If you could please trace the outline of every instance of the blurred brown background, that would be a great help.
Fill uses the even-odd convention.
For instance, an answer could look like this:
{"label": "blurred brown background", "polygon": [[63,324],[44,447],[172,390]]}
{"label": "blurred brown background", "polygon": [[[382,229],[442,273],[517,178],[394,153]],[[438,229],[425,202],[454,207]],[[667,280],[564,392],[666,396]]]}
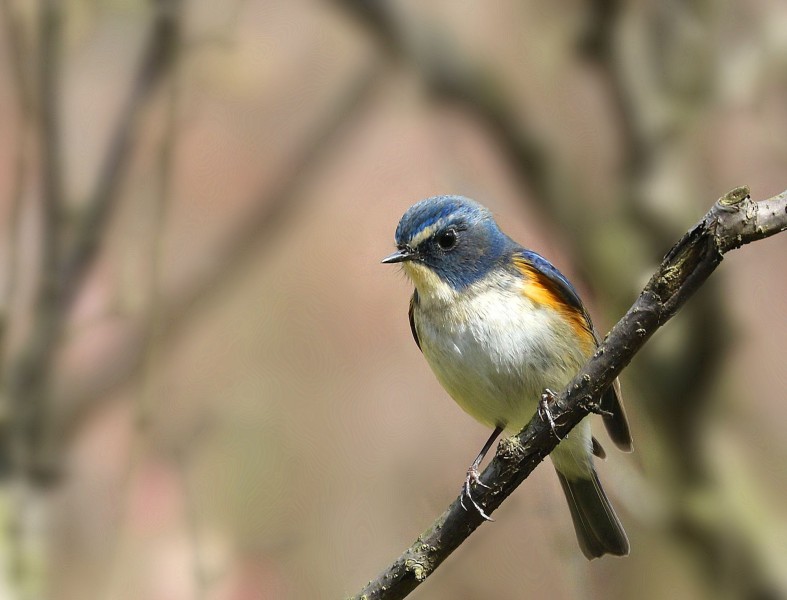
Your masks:
{"label": "blurred brown background", "polygon": [[[624,312],[669,246],[730,188],[749,183],[757,200],[787,188],[787,5],[781,0],[436,2],[396,1],[0,0],[0,137],[2,425],[0,429],[0,598],[161,599],[341,598],[356,591],[401,551],[456,497],[466,466],[489,434],[448,400],[412,341],[406,315],[410,286],[396,270],[381,265],[402,212],[417,199],[440,193],[462,193],[488,204],[511,237],[551,258],[578,286],[603,332]],[[577,548],[567,509],[551,469],[542,468],[414,594],[414,598],[787,598],[787,456],[784,341],[787,337],[786,235],[734,251],[698,297],[640,354],[622,378],[635,438],[634,455],[611,454],[599,471],[632,539],[631,557],[586,562]]]}

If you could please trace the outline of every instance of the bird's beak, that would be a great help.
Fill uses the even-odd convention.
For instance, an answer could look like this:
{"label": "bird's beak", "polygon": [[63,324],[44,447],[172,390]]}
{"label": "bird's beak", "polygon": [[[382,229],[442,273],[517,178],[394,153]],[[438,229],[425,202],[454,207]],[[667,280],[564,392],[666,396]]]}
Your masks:
{"label": "bird's beak", "polygon": [[381,262],[385,264],[397,263],[409,261],[416,259],[417,255],[415,251],[409,248],[405,247],[399,249],[395,252],[388,256],[384,258]]}

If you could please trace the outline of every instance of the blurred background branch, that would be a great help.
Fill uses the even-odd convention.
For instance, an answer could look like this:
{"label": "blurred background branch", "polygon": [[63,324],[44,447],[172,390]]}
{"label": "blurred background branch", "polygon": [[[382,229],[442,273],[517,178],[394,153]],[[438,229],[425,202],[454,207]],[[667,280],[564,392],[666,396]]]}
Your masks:
{"label": "blurred background branch", "polygon": [[[301,184],[308,179],[308,174],[330,150],[331,145],[361,108],[365,99],[373,92],[381,73],[377,64],[371,64],[361,70],[354,80],[346,85],[346,91],[329,109],[323,119],[303,144],[303,150],[291,160],[292,166],[281,177],[279,182],[255,193],[247,213],[238,219],[238,225],[212,253],[212,257],[205,268],[189,282],[183,291],[161,300],[160,330],[158,334],[162,341],[174,338],[183,327],[187,327],[195,312],[215,294],[220,293],[226,283],[259,249],[264,247],[284,224],[289,213],[296,208]],[[109,381],[99,373],[94,382],[88,382],[83,390],[69,403],[70,409],[63,419],[63,435],[66,439],[83,424],[85,416],[105,397],[108,390],[125,384],[139,375],[140,362],[137,357],[126,360],[126,368],[113,373]],[[129,330],[127,340],[130,346],[138,337],[151,335],[152,317],[143,317],[142,324]]]}

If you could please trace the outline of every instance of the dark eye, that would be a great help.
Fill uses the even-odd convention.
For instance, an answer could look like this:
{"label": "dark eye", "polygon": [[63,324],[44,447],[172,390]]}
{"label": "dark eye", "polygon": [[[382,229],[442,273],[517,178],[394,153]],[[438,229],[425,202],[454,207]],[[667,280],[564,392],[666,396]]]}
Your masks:
{"label": "dark eye", "polygon": [[457,241],[457,234],[455,230],[451,229],[448,229],[440,233],[439,233],[436,239],[438,246],[443,250],[450,250],[456,245]]}

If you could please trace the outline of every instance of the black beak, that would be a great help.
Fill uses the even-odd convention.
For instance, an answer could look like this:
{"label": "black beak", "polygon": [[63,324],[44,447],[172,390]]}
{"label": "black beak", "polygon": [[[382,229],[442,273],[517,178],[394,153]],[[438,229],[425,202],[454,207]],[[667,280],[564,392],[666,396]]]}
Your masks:
{"label": "black beak", "polygon": [[417,255],[414,250],[405,247],[401,248],[392,254],[384,258],[381,262],[385,264],[398,263],[413,260],[417,258]]}

